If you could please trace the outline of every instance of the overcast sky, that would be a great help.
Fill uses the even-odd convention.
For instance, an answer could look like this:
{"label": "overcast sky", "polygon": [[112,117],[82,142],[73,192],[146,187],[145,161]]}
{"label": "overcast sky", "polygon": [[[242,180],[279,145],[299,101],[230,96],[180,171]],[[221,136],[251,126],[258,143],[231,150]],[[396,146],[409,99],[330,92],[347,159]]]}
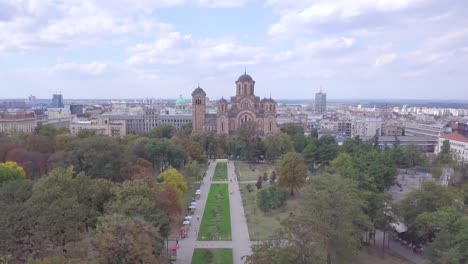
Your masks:
{"label": "overcast sky", "polygon": [[468,99],[468,1],[462,0],[254,0],[48,0],[0,0],[0,98],[25,98],[31,94],[39,98],[50,98],[52,93],[60,90],[66,98],[174,98],[181,94],[187,99],[199,82],[210,98],[229,97],[235,93],[235,81],[246,69],[256,82],[256,95],[287,99],[312,98],[321,86],[330,98]]}

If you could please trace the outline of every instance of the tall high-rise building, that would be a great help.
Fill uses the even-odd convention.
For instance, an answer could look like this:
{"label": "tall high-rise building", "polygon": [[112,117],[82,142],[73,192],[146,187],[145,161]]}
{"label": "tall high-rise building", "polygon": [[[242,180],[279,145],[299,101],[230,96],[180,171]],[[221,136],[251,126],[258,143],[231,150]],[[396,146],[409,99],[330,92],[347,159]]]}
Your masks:
{"label": "tall high-rise building", "polygon": [[63,102],[63,98],[62,94],[53,94],[53,96],[51,106],[53,108],[63,108],[64,106]]}
{"label": "tall high-rise building", "polygon": [[326,97],[326,93],[324,93],[323,94],[322,89],[320,89],[320,92],[315,94],[315,111],[319,113],[325,113],[326,111],[326,104],[327,100]]}

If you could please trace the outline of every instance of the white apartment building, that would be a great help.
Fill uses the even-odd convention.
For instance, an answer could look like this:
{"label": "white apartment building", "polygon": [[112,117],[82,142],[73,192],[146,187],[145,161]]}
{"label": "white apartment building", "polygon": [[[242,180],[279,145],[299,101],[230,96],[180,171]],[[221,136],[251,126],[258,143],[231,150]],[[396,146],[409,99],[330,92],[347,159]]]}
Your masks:
{"label": "white apartment building", "polygon": [[382,126],[383,122],[381,118],[366,117],[362,117],[356,116],[352,118],[351,125],[352,123],[351,132],[351,137],[359,136],[360,137],[366,137],[370,136],[371,137],[376,135],[381,136]]}
{"label": "white apartment building", "polygon": [[439,137],[438,145],[436,149],[436,153],[439,153],[445,140],[448,140],[450,145],[450,149],[456,159],[460,161],[467,161],[468,159],[468,138],[457,132],[452,132],[454,133],[444,134]]}

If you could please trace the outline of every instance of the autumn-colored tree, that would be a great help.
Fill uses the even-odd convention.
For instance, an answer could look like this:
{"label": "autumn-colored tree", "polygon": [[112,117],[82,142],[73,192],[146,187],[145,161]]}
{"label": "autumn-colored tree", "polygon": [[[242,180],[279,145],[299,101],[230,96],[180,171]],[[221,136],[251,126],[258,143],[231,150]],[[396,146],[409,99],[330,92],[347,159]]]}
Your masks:
{"label": "autumn-colored tree", "polygon": [[162,250],[162,240],[156,229],[151,225],[142,219],[134,217],[129,217],[115,214],[105,216],[99,219],[99,223],[96,230],[96,234],[93,242],[100,255],[102,263],[117,263],[121,264],[144,263],[151,263],[158,264],[163,262],[159,255]]}
{"label": "autumn-colored tree", "polygon": [[186,182],[182,174],[177,171],[177,170],[173,168],[169,168],[159,175],[159,180],[176,188],[182,192],[183,194],[186,190],[187,192],[188,187]]}
{"label": "autumn-colored tree", "polygon": [[152,168],[152,163],[146,160],[142,159],[137,159],[137,161],[132,165],[123,169],[123,176],[124,176],[126,180],[142,180],[144,181],[151,186],[153,186],[154,182],[155,182],[153,177],[154,175],[153,166]]}
{"label": "autumn-colored tree", "polygon": [[294,152],[289,152],[282,158],[280,166],[278,169],[279,176],[278,183],[279,186],[287,188],[290,190],[290,195],[294,197],[294,191],[300,188],[304,185],[307,172],[307,168],[305,164],[304,159],[302,155]]}
{"label": "autumn-colored tree", "polygon": [[0,163],[0,186],[10,181],[22,180],[26,179],[26,174],[23,168],[16,163],[17,162],[8,161],[5,163]]}
{"label": "autumn-colored tree", "polygon": [[183,193],[178,189],[173,186],[168,184],[164,184],[161,188],[159,192],[159,199],[165,203],[165,210],[166,212],[171,218],[176,219],[182,216],[183,211],[183,207],[182,203]]}

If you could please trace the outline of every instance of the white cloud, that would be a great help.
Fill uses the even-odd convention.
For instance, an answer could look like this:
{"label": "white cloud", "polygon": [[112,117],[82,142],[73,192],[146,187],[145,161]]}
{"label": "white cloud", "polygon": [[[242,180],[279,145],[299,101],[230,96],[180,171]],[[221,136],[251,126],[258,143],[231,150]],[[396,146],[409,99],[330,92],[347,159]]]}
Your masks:
{"label": "white cloud", "polygon": [[198,0],[198,4],[201,6],[203,6],[211,8],[227,8],[240,7],[246,4],[249,0]]}
{"label": "white cloud", "polygon": [[384,66],[384,65],[392,63],[397,57],[398,56],[394,53],[390,53],[388,54],[384,54],[378,57],[375,61],[375,66],[378,67]]}
{"label": "white cloud", "polygon": [[272,25],[269,30],[269,34],[273,36],[292,35],[304,32],[311,32],[316,29],[314,27],[329,23],[338,23],[349,24],[355,18],[369,13],[390,12],[401,10],[411,7],[422,1],[420,0],[355,0],[351,1],[347,0],[342,0],[300,1],[292,1],[270,0],[266,4],[279,10],[280,17],[278,22]]}
{"label": "white cloud", "polygon": [[88,75],[97,76],[103,74],[109,70],[109,65],[99,62],[83,63],[63,62],[58,63],[48,70],[48,74],[60,74],[64,73],[67,74],[71,74]]}
{"label": "white cloud", "polygon": [[[160,6],[180,4],[184,0],[169,0],[159,1],[139,0],[135,1],[125,0],[106,0],[100,1],[96,0],[78,1],[34,0],[26,0],[17,2],[12,2],[0,7],[8,10],[4,15],[0,11],[0,51],[6,52],[11,51],[25,51],[43,48],[52,48],[73,46],[94,43],[101,40],[110,39],[119,35],[132,33],[139,34],[152,33],[169,29],[170,25],[159,22],[144,13]],[[2,20],[2,15],[6,18]]]}

